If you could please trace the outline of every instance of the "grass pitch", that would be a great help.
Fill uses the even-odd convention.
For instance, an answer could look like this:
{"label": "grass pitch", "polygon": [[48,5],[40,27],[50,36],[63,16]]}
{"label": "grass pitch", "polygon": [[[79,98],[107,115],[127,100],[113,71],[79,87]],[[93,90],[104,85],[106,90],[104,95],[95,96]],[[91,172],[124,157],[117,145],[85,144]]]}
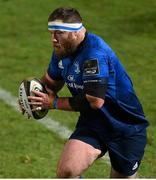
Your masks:
{"label": "grass pitch", "polygon": [[[84,20],[84,24],[88,31],[101,35],[115,51],[123,63],[132,78],[137,93],[143,105],[145,112],[150,123],[148,130],[148,143],[143,161],[139,170],[139,177],[152,178],[156,178],[156,157],[155,153],[156,145],[156,123],[155,119],[156,115],[156,84],[155,86],[156,72],[155,50],[156,44],[156,23],[155,19],[156,15],[156,0],[133,0],[129,1],[117,0],[101,0],[96,2],[92,0],[85,1],[83,0],[76,1],[66,0],[40,0],[36,1],[24,0],[0,0],[0,10],[1,14],[0,25],[1,29],[0,34],[0,87],[12,93],[16,97],[19,84],[25,77],[33,76],[40,77],[45,72],[51,56],[51,49],[50,36],[47,30],[47,20],[48,16],[52,10],[60,6],[69,6],[77,8],[80,12]],[[40,124],[35,121],[28,121],[11,107],[0,100],[0,115],[1,119],[0,126],[0,178],[56,178],[55,172],[58,159],[65,142],[54,133],[50,131]],[[103,160],[97,160],[93,166],[88,170],[84,174],[86,178],[109,178],[109,165]],[[54,111],[49,113],[50,116],[64,125],[73,130],[79,113],[73,113]],[[65,87],[61,92],[61,96],[69,93]]]}

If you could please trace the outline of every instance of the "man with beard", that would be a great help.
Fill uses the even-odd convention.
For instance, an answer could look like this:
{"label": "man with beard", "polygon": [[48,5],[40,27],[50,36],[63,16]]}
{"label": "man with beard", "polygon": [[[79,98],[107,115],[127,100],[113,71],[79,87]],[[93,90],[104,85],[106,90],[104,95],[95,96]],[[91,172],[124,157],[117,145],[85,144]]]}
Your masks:
{"label": "man with beard", "polygon": [[[30,96],[29,99],[33,105],[38,106],[36,110],[44,108],[71,111],[78,111],[80,114],[76,127],[73,133],[70,137],[63,150],[57,169],[57,176],[60,178],[70,178],[79,177],[97,158],[101,157],[108,151],[110,157],[111,167],[110,178],[135,178],[139,166],[144,153],[144,149],[146,144],[146,128],[148,124],[141,105],[134,91],[132,83],[123,66],[116,55],[103,39],[94,34],[88,33],[82,23],[82,19],[78,11],[73,8],[58,8],[51,13],[48,20],[48,29],[51,35],[51,39],[54,50],[46,74],[42,77],[42,81],[49,89],[47,94],[41,92],[33,91],[37,96],[36,97]],[[63,86],[65,82],[71,93],[72,97],[58,97],[57,93]]]}

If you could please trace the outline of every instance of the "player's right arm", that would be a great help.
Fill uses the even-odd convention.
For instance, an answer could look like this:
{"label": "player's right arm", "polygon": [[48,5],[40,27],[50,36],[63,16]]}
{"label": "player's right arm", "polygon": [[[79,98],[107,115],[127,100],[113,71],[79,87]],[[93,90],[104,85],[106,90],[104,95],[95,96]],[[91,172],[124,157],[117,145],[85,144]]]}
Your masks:
{"label": "player's right arm", "polygon": [[[72,107],[70,105],[68,100],[69,98],[65,97],[58,98],[57,94],[62,88],[64,86],[64,83],[65,83],[61,75],[61,70],[58,68],[58,59],[56,57],[55,54],[53,53],[51,61],[50,61],[47,71],[43,76],[41,79],[42,82],[45,84],[45,85],[48,88],[48,90],[51,90],[48,92],[48,94],[40,93],[40,92],[33,92],[36,93],[37,96],[40,96],[42,100],[42,102],[41,101],[43,107],[49,108],[50,109],[56,108],[56,107],[54,107],[54,103],[53,103],[58,98],[57,102],[57,109],[61,109],[62,110],[72,111],[73,110]],[[31,98],[37,98],[37,97],[31,97]],[[37,99],[37,101],[40,101]],[[32,100],[32,99],[29,99]]]}
{"label": "player's right arm", "polygon": [[51,59],[51,60],[48,67],[46,72],[41,79],[42,82],[52,91],[56,94],[63,86],[64,85],[64,81],[61,74],[61,69],[60,69],[58,64],[59,62],[59,61],[56,56],[54,52],[53,53]]}
{"label": "player's right arm", "polygon": [[32,92],[37,95],[35,96],[37,97],[30,96],[28,98],[31,102],[33,99],[32,105],[38,105],[39,102],[41,104],[39,105],[45,108],[52,109],[56,109],[56,105],[54,108],[54,101],[57,100],[57,109],[70,111],[74,111],[74,109],[70,106],[69,102],[69,98],[67,97],[59,97],[58,99],[57,93],[61,90],[64,85],[64,81],[60,79],[55,80],[48,74],[48,70],[43,76],[41,79],[42,82],[45,86],[48,92],[48,94],[42,92],[34,91]]}
{"label": "player's right arm", "polygon": [[58,91],[61,90],[64,85],[64,81],[62,80],[55,80],[50,77],[48,73],[49,72],[46,72],[41,79],[41,80],[43,83],[44,84],[51,90],[52,90],[56,95]]}

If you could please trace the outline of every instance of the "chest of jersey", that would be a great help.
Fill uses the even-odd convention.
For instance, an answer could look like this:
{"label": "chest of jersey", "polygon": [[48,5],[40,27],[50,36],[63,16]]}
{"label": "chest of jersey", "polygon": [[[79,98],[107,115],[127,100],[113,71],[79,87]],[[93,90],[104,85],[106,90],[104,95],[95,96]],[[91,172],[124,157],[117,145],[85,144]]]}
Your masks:
{"label": "chest of jersey", "polygon": [[60,69],[61,73],[61,75],[67,86],[72,93],[73,94],[78,93],[76,92],[82,91],[84,87],[83,86],[83,82],[82,78],[83,72],[83,64],[82,59],[79,58],[72,60],[68,58],[66,58],[61,60],[60,60],[58,64],[58,68]]}

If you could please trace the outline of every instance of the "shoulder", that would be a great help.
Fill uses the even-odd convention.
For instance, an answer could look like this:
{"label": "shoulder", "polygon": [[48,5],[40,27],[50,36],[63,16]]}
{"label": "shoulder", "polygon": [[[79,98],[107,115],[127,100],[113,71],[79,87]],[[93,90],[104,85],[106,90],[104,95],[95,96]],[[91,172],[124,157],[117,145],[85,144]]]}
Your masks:
{"label": "shoulder", "polygon": [[106,44],[103,39],[99,36],[91,33],[87,33],[86,36],[83,46],[83,51],[81,51],[83,56],[84,61],[86,59],[98,58],[100,56],[107,56],[107,52],[106,48],[107,50]]}
{"label": "shoulder", "polygon": [[58,66],[59,62],[60,62],[57,57],[54,51],[53,50],[50,62],[50,65],[54,66]]}
{"label": "shoulder", "polygon": [[111,51],[112,51],[109,45],[105,42],[103,38],[95,34],[90,33],[87,33],[86,37],[87,35],[84,45],[84,52],[85,50],[86,54],[91,53],[96,53],[100,54],[98,53],[102,54],[100,53],[104,54],[106,53],[106,54],[110,52]]}
{"label": "shoulder", "polygon": [[86,44],[87,42],[88,47],[93,48],[106,48],[106,46],[108,46],[106,42],[105,43],[104,39],[101,39],[103,38],[95,34],[89,33],[87,33]]}

